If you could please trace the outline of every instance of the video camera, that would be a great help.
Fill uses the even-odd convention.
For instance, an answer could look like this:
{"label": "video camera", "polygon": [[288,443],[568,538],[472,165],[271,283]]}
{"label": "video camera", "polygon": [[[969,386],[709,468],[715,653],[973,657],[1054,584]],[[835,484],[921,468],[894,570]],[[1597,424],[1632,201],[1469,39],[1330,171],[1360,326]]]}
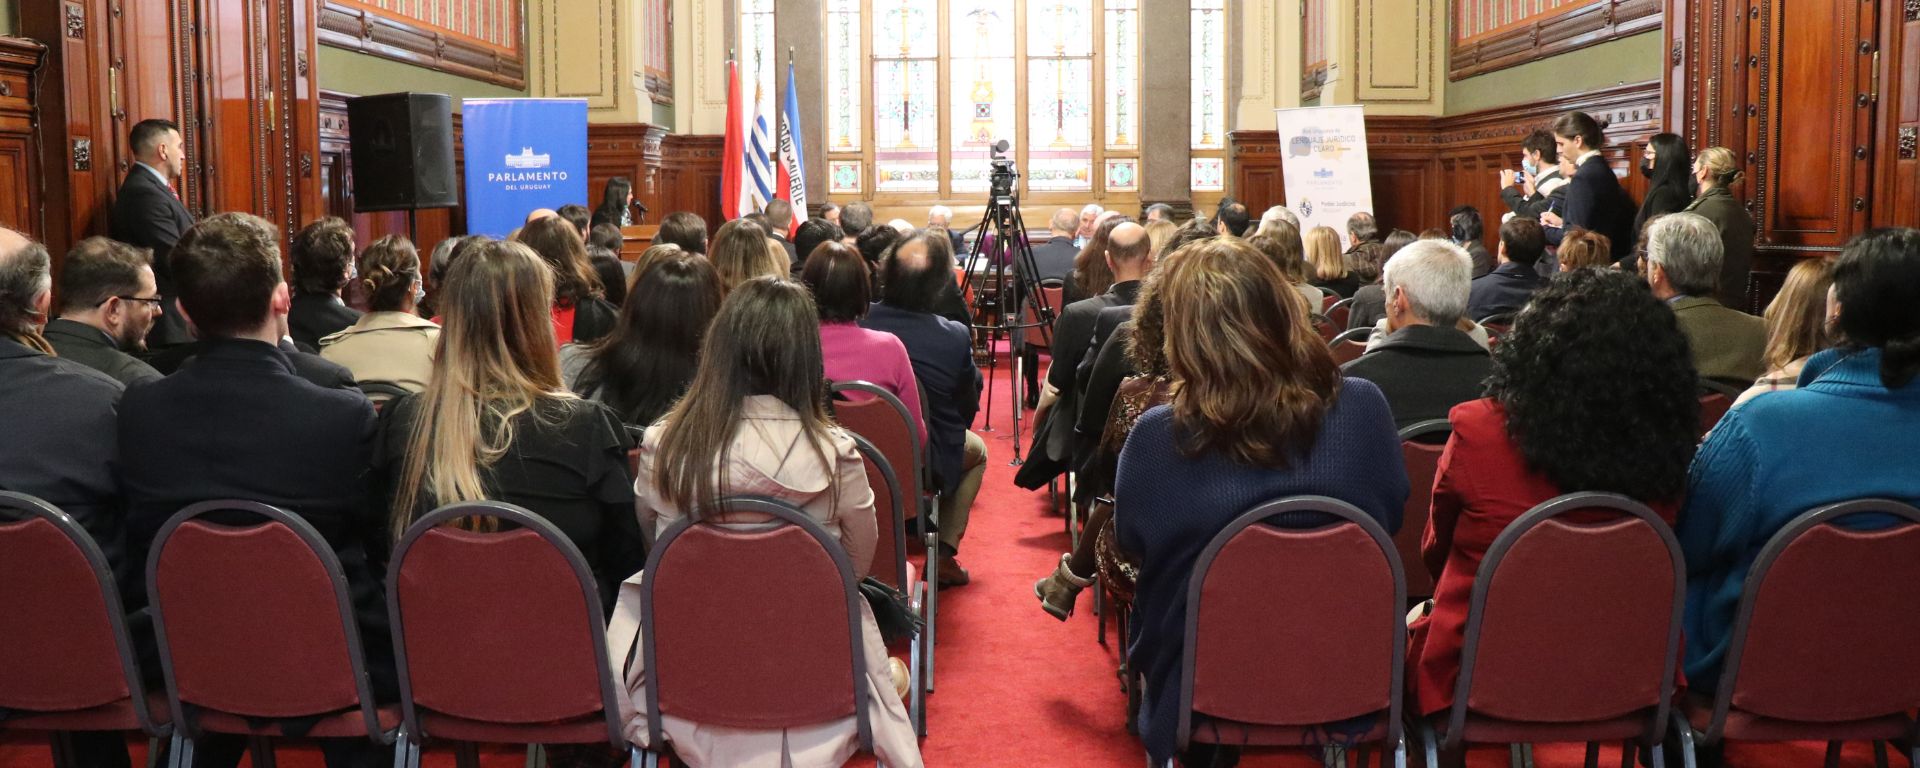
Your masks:
{"label": "video camera", "polygon": [[1005,155],[1011,144],[1002,138],[990,147],[991,157],[991,169],[990,182],[993,201],[1003,205],[1011,205],[1016,202],[1015,183],[1019,176],[1013,159]]}

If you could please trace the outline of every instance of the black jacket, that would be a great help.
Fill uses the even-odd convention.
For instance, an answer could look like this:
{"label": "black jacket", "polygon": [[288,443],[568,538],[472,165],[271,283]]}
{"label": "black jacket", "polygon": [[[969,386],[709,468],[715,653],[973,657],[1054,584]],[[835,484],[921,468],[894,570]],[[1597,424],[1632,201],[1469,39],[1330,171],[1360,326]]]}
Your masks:
{"label": "black jacket", "polygon": [[1643,230],[1646,223],[1656,217],[1685,210],[1692,202],[1692,193],[1684,186],[1672,184],[1657,184],[1648,189],[1632,225],[1632,231],[1637,235]]}
{"label": "black jacket", "polygon": [[965,326],[932,313],[912,311],[877,302],[859,323],[863,328],[886,332],[898,337],[906,349],[916,378],[925,393],[924,411],[928,426],[930,460],[946,495],[955,493],[962,475],[966,434],[978,411],[983,378],[974,361],[970,333]]}
{"label": "black jacket", "polygon": [[48,355],[0,335],[0,400],[0,424],[4,424],[7,437],[0,441],[0,489],[35,496],[65,511],[93,536],[123,581],[128,571],[143,564],[143,560],[128,561],[123,556],[121,491],[115,464],[117,438],[116,425],[123,386],[105,374],[74,361]]}
{"label": "black jacket", "polygon": [[1371,351],[1343,366],[1343,375],[1369,380],[1379,387],[1386,399],[1398,428],[1404,428],[1421,421],[1446,418],[1453,406],[1484,396],[1484,382],[1491,373],[1492,361],[1488,351],[1480,346],[1467,334],[1454,328],[1419,325],[1402,328],[1392,333]]}
{"label": "black jacket", "polygon": [[1562,216],[1566,228],[1581,227],[1607,236],[1611,242],[1611,252],[1616,262],[1631,256],[1635,243],[1634,218],[1637,212],[1632,200],[1622,187],[1603,154],[1596,154],[1577,167],[1575,175],[1566,186],[1565,211]]}
{"label": "black jacket", "polygon": [[1564,198],[1565,184],[1556,185],[1553,190],[1545,194],[1540,194],[1537,190],[1548,182],[1559,178],[1558,166],[1552,166],[1542,171],[1535,180],[1536,193],[1532,195],[1526,195],[1518,184],[1501,189],[1502,200],[1515,215],[1537,219],[1547,210],[1554,200]]}
{"label": "black jacket", "polygon": [[1546,285],[1548,281],[1539,275],[1534,266],[1515,262],[1505,262],[1487,275],[1474,279],[1470,286],[1468,316],[1477,321],[1498,314],[1516,312],[1525,306],[1535,292]]}
{"label": "black jacket", "polygon": [[1722,304],[1743,311],[1751,311],[1748,286],[1755,236],[1755,224],[1742,203],[1724,188],[1712,188],[1702,192],[1686,210],[1709,219],[1719,230],[1724,248],[1724,253],[1719,293]]}
{"label": "black jacket", "polygon": [[1385,297],[1383,284],[1375,283],[1360,288],[1355,294],[1348,308],[1349,318],[1347,329],[1362,328],[1370,328],[1376,325],[1379,320],[1385,317]]}
{"label": "black jacket", "polygon": [[98,328],[71,320],[58,319],[47,322],[42,334],[61,358],[76,362],[103,373],[124,385],[129,386],[161,378],[162,374],[150,365],[120,350],[109,335]]}
{"label": "black jacket", "polygon": [[317,349],[320,339],[351,327],[361,317],[361,313],[345,305],[338,297],[328,294],[299,294],[292,297],[288,314],[288,334],[295,342]]}
{"label": "black jacket", "polygon": [[[343,366],[301,349],[295,344],[283,340],[278,347],[292,367],[295,375],[323,388],[358,391],[357,383],[351,371]],[[151,359],[152,366],[164,375],[170,375],[189,366],[211,342],[207,340],[199,340],[189,344],[172,348]]]}
{"label": "black jacket", "polygon": [[185,323],[173,301],[178,295],[172,279],[169,258],[173,246],[194,223],[194,218],[179,197],[149,168],[137,165],[129,171],[115,198],[110,217],[109,235],[115,240],[151,250],[156,283],[162,299],[163,316],[156,321],[148,336],[148,346],[155,350],[192,341]]}
{"label": "black jacket", "polygon": [[1071,237],[1056,236],[1032,249],[1036,273],[1035,277],[1036,281],[1055,279],[1065,282],[1070,280],[1075,259],[1080,250],[1073,245]]}
{"label": "black jacket", "polygon": [[1043,422],[1036,425],[1032,454],[1016,477],[1016,484],[1029,489],[1036,489],[1068,468],[1066,463],[1071,457],[1079,404],[1077,388],[1078,371],[1082,358],[1098,351],[1090,349],[1101,312],[1109,307],[1130,306],[1135,302],[1140,286],[1139,281],[1125,281],[1113,285],[1107,293],[1069,304],[1057,319],[1052,336],[1052,362],[1047,374],[1047,383],[1060,393]]}

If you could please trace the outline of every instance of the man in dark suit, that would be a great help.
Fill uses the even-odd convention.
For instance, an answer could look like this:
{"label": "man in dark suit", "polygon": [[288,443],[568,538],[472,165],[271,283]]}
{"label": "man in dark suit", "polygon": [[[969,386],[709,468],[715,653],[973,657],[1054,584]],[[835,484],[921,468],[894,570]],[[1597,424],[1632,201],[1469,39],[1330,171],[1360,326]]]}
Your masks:
{"label": "man in dark suit", "polygon": [[[374,407],[359,393],[324,389],[299,377],[277,344],[291,299],[281,277],[277,230],[267,221],[240,212],[211,216],[186,233],[173,254],[183,316],[206,343],[193,364],[164,379],[133,389],[123,398],[119,434],[121,477],[128,498],[127,537],[129,551],[146,552],[164,521],[186,505],[211,499],[247,499],[282,507],[312,524],[338,555],[352,595],[377,696],[392,693],[393,679],[378,567],[369,557],[386,535],[385,514],[367,501],[363,477],[370,464],[376,427]],[[245,743],[218,745],[222,764],[233,764]],[[257,519],[238,513],[218,521],[245,526]],[[335,765],[336,752],[353,750],[345,744],[329,747],[329,765]],[[145,595],[144,575],[136,576],[135,596]]]}
{"label": "man in dark suit", "polygon": [[[1054,279],[1063,284],[1070,278],[1079,249],[1073,243],[1078,222],[1077,213],[1069,208],[1059,208],[1053,215],[1049,224],[1049,239],[1032,249],[1035,273],[1032,277],[1036,283]],[[1023,344],[1022,361],[1026,386],[1026,408],[1037,407],[1040,391],[1038,349]],[[1024,274],[1025,266],[1017,261],[1014,266],[1017,272]],[[1048,306],[1057,315],[1064,307]]]}
{"label": "man in dark suit", "polygon": [[927,227],[945,232],[950,244],[950,248],[955,260],[955,266],[964,266],[972,252],[965,241],[965,230],[955,229],[952,224],[953,211],[948,207],[943,205],[935,205],[930,209]]}
{"label": "man in dark suit", "polygon": [[1383,277],[1388,333],[1364,355],[1342,366],[1345,375],[1369,380],[1381,389],[1399,429],[1422,421],[1445,418],[1455,405],[1481,397],[1493,364],[1489,353],[1457,326],[1467,307],[1472,262],[1464,250],[1441,241],[1429,240],[1413,242],[1388,260]]}
{"label": "man in dark suit", "polygon": [[1059,316],[1052,335],[1052,360],[1035,417],[1035,448],[1017,476],[1016,485],[1035,490],[1065,469],[1072,455],[1078,407],[1078,371],[1082,358],[1089,354],[1102,310],[1112,307],[1133,305],[1138,295],[1141,280],[1153,266],[1151,244],[1144,227],[1128,221],[1113,228],[1106,257],[1116,281],[1106,293],[1070,304]]}
{"label": "man in dark suit", "polygon": [[1528,302],[1534,293],[1547,284],[1547,280],[1540,276],[1535,266],[1544,252],[1545,240],[1540,223],[1531,218],[1515,217],[1507,220],[1500,228],[1501,244],[1497,255],[1498,265],[1491,273],[1472,279],[1466,315],[1477,321],[1499,314],[1518,312]]}
{"label": "man in dark suit", "polygon": [[1633,224],[1637,209],[1602,153],[1603,137],[1599,123],[1583,112],[1573,111],[1558,117],[1551,127],[1560,156],[1573,158],[1575,173],[1566,186],[1564,214],[1542,213],[1542,223],[1562,231],[1572,227],[1580,227],[1608,236],[1616,263],[1631,256],[1636,240]]}
{"label": "man in dark suit", "polygon": [[160,378],[161,373],[128,352],[144,350],[149,331],[161,314],[161,300],[147,251],[101,237],[85,239],[68,252],[60,273],[59,290],[62,303],[59,319],[47,322],[44,336],[60,357],[88,366],[128,386]]}
{"label": "man in dark suit", "polygon": [[764,212],[768,220],[768,236],[780,243],[788,255],[791,274],[798,274],[804,254],[799,253],[796,245],[790,238],[794,213],[791,205],[788,201],[776,198],[767,203]]}
{"label": "man in dark suit", "polygon": [[153,256],[153,267],[162,302],[163,316],[153,325],[147,340],[149,349],[157,350],[191,341],[173,299],[177,296],[167,258],[180,237],[195,222],[173,183],[186,169],[183,137],[177,126],[168,120],[150,119],[139,122],[130,130],[129,145],[136,161],[120,187],[111,212],[110,235],[115,240],[149,250]]}
{"label": "man in dark suit", "polygon": [[935,314],[936,303],[951,279],[949,270],[935,259],[937,233],[924,231],[900,243],[882,265],[884,295],[859,324],[869,329],[888,332],[899,338],[907,350],[915,375],[925,394],[930,458],[942,492],[938,519],[940,548],[937,577],[942,587],[965,584],[971,579],[957,561],[958,545],[967,528],[970,511],[984,477],[987,455],[985,440],[969,429],[978,409],[983,380],[973,358],[968,327]]}

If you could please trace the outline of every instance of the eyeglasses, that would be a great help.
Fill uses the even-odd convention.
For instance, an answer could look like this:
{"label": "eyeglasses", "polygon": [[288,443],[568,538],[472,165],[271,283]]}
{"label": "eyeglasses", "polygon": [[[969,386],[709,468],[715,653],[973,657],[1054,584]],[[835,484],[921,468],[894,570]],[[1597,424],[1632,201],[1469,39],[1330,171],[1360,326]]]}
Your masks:
{"label": "eyeglasses", "polygon": [[158,297],[148,298],[121,295],[113,297],[124,301],[137,302],[148,304],[149,308],[157,311],[162,309],[163,299]]}

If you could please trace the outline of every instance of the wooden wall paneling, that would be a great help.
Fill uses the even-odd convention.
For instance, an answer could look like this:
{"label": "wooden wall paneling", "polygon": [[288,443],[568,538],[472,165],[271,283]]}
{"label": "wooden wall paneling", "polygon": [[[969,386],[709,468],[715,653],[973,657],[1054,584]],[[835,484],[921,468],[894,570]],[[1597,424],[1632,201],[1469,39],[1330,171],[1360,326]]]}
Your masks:
{"label": "wooden wall paneling", "polygon": [[[1456,38],[1451,42],[1449,77],[1454,80],[1518,65],[1651,30],[1661,25],[1662,0],[1588,0],[1571,11],[1559,9],[1549,10],[1487,33],[1460,38],[1458,33],[1465,28],[1458,15],[1455,21]],[[1476,10],[1469,6],[1491,6],[1497,0],[1455,1],[1456,14],[1471,14]]]}
{"label": "wooden wall paneling", "polygon": [[1872,97],[1869,81],[1871,5],[1866,5],[1869,16],[1863,20],[1860,2],[1812,3],[1762,2],[1759,24],[1749,29],[1760,65],[1752,68],[1759,83],[1754,132],[1748,136],[1748,150],[1758,159],[1751,177],[1757,222],[1765,248],[1834,250],[1867,225]]}
{"label": "wooden wall paneling", "polygon": [[[402,211],[355,213],[351,185],[352,171],[346,101],[351,95],[333,91],[321,91],[316,104],[319,130],[315,179],[322,215],[339,217],[349,222],[355,231],[357,245],[362,247],[387,234],[409,235],[407,215]],[[416,212],[414,237],[424,265],[430,260],[430,252],[442,239],[466,233],[464,207],[447,209],[429,209]],[[462,152],[455,151],[455,174],[457,187],[464,193],[464,162]],[[462,126],[461,115],[455,113],[452,122],[454,147],[461,147]]]}
{"label": "wooden wall paneling", "polygon": [[109,17],[106,0],[22,0],[19,7],[20,33],[48,45],[33,97],[39,112],[42,189],[43,241],[54,254],[64,254],[71,244],[95,232],[105,232],[112,191],[119,181],[114,172],[117,160],[116,141],[110,128]]}
{"label": "wooden wall paneling", "polygon": [[667,134],[667,128],[641,123],[611,124],[590,124],[588,128],[588,199],[581,202],[591,208],[598,208],[606,181],[615,177],[625,177],[631,183],[635,200],[648,208],[646,223],[657,224],[661,218],[677,209],[669,207],[669,192],[661,186],[662,144]]}
{"label": "wooden wall paneling", "polygon": [[720,190],[724,136],[669,134],[662,140],[660,182],[666,209],[656,209],[656,217],[675,211],[689,211],[700,215],[708,224],[711,233],[723,222],[720,206]]}
{"label": "wooden wall paneling", "polygon": [[1879,11],[1880,27],[1878,80],[1882,84],[1878,94],[1875,158],[1875,187],[1871,220],[1875,226],[1920,226],[1920,2],[1883,0]]}
{"label": "wooden wall paneling", "polygon": [[36,42],[14,37],[0,37],[0,224],[37,239],[42,237],[42,223],[37,212],[41,182],[39,160],[34,150],[32,83],[45,51],[44,47]]}
{"label": "wooden wall paneling", "polygon": [[[320,0],[317,10],[317,39],[325,44],[516,89],[527,88],[524,24],[519,11],[525,4],[519,1],[501,4],[509,13],[500,20],[502,28],[494,30],[501,39],[511,38],[511,44],[494,44],[413,18],[403,12],[382,10],[376,4]],[[477,13],[473,2],[460,2],[462,12],[469,15]]]}

